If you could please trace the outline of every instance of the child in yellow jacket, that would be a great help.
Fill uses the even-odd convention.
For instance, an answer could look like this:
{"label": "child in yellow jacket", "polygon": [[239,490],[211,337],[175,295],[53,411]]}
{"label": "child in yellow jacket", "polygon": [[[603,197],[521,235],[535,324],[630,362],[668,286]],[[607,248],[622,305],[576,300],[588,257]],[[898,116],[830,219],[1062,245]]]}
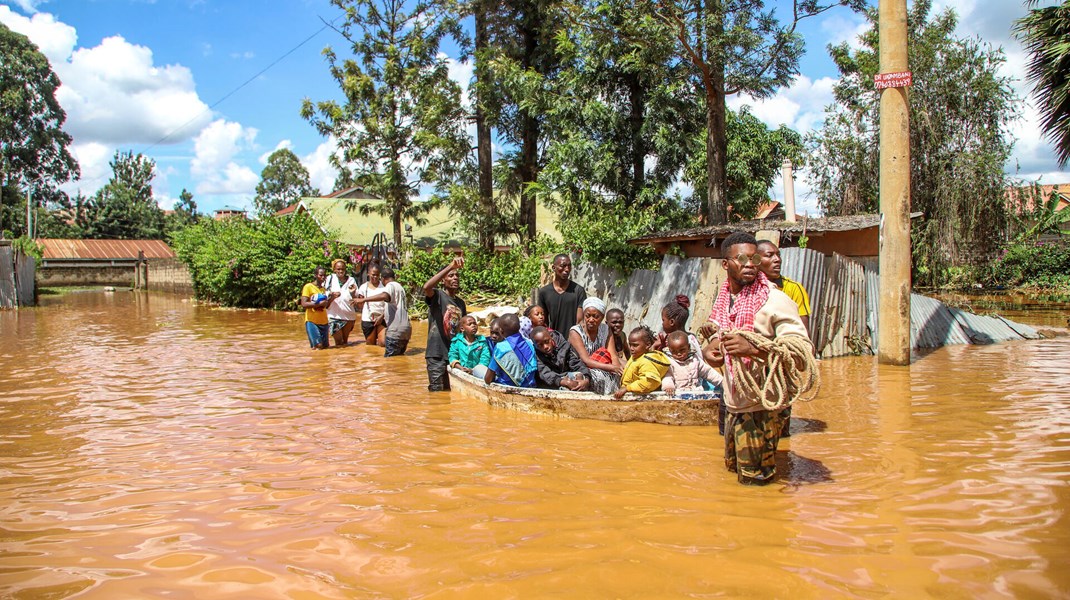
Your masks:
{"label": "child in yellow jacket", "polygon": [[632,330],[627,341],[632,355],[624,369],[621,381],[621,386],[614,394],[615,398],[619,400],[628,392],[643,394],[654,392],[660,390],[662,379],[669,370],[669,359],[660,351],[651,349],[654,343],[654,334],[647,326],[641,326]]}

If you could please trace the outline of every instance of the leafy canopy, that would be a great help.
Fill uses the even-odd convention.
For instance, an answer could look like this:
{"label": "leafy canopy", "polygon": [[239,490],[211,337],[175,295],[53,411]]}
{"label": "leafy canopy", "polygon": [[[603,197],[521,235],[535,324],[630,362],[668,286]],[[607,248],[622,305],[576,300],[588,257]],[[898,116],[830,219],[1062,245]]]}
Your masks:
{"label": "leafy canopy", "polygon": [[[921,211],[925,217],[913,224],[912,239],[915,280],[923,284],[939,284],[952,267],[981,264],[999,248],[1008,222],[1008,210],[1004,198],[1006,179],[1002,170],[1009,157],[1012,144],[1008,126],[1015,117],[1016,98],[1007,79],[997,74],[1005,54],[978,40],[955,37],[956,15],[951,9],[932,15],[930,0],[916,0],[908,14],[909,58],[914,84],[909,90],[912,211]],[[829,48],[842,76],[834,88],[836,102],[822,129],[807,138],[811,178],[825,212],[834,215],[878,211],[879,148],[878,143],[879,96],[872,80],[878,69],[877,12],[868,12],[871,28],[862,37],[863,47],[857,51],[844,44]]]}
{"label": "leafy canopy", "polygon": [[331,47],[324,50],[331,72],[341,89],[345,101],[304,101],[301,114],[323,135],[336,137],[340,154],[339,165],[351,170],[353,179],[363,182],[366,191],[386,200],[379,210],[391,216],[395,244],[400,247],[402,218],[414,216],[427,208],[412,201],[423,185],[447,186],[471,149],[465,130],[467,116],[461,105],[461,88],[449,78],[447,58],[438,51],[445,37],[463,38],[455,13],[446,3],[427,0],[332,0],[332,4],[345,11],[345,21],[337,31],[350,42],[353,58],[341,59]]}
{"label": "leafy canopy", "polygon": [[83,237],[106,239],[163,239],[165,232],[165,221],[163,212],[154,199],[151,183],[155,175],[155,161],[139,153],[117,151],[111,163],[112,176],[108,183],[90,199],[80,198],[75,202],[75,219]]}
{"label": "leafy canopy", "polygon": [[289,148],[280,148],[272,153],[268,158],[266,165],[261,174],[261,180],[256,187],[256,195],[252,202],[259,215],[269,215],[297,202],[303,197],[318,196],[320,192],[311,185],[309,173],[294,153]]}
{"label": "leafy canopy", "polygon": [[[1015,22],[1015,33],[1030,55],[1028,77],[1034,84],[1034,94],[1037,98],[1042,118],[1041,126],[1050,140],[1054,143],[1060,165],[1065,166],[1070,159],[1070,0],[1064,0],[1061,5],[1031,9],[1025,17]],[[1037,0],[1033,0],[1027,3],[1035,5]]]}

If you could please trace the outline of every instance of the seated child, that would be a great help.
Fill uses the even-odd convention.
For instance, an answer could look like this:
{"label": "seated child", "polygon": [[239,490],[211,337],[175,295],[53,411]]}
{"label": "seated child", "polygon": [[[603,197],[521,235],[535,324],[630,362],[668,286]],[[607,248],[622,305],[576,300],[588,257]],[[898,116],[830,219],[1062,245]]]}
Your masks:
{"label": "seated child", "polygon": [[529,319],[533,328],[541,326],[549,328],[545,310],[540,305],[529,305],[524,311],[523,316]]}
{"label": "seated child", "polygon": [[606,312],[606,322],[609,328],[609,333],[613,337],[616,350],[619,358],[622,362],[626,362],[630,357],[629,349],[623,334],[625,319],[624,312],[618,308],[612,308]]}
{"label": "seated child", "polygon": [[590,387],[590,372],[563,335],[559,332],[548,329],[543,326],[536,326],[531,333],[531,339],[535,346],[538,369],[538,387],[553,389],[563,388],[574,391],[587,391]]}
{"label": "seated child", "polygon": [[676,331],[667,335],[667,342],[670,366],[667,374],[662,378],[662,388],[670,397],[677,391],[703,391],[703,381],[707,381],[714,385],[720,384],[723,379],[721,373],[705,362],[700,354],[696,354],[692,347],[687,333],[683,331]]}
{"label": "seated child", "polygon": [[[485,337],[478,334],[478,324],[474,316],[468,315],[461,318],[459,322],[460,332],[456,334],[451,342],[448,357],[450,366],[482,378],[490,362],[491,353]],[[480,366],[484,367],[477,370]]]}
{"label": "seated child", "polygon": [[667,336],[676,331],[682,331],[687,334],[693,350],[697,354],[701,354],[702,350],[697,336],[686,331],[686,325],[689,315],[690,299],[685,295],[678,295],[664,306],[661,313],[663,326],[655,341],[654,349],[665,351],[667,344]]}
{"label": "seated child", "polygon": [[653,332],[647,326],[641,326],[632,330],[628,339],[631,356],[624,369],[621,381],[621,386],[614,394],[615,398],[619,400],[628,392],[640,394],[652,393],[659,390],[663,379],[669,368],[669,359],[660,351],[652,349],[654,338]]}
{"label": "seated child", "polygon": [[520,335],[520,322],[517,314],[507,314],[498,318],[498,326],[504,339],[496,344],[493,351],[489,368],[484,377],[484,382],[519,387],[534,388],[536,384],[537,362],[534,346],[531,341]]}

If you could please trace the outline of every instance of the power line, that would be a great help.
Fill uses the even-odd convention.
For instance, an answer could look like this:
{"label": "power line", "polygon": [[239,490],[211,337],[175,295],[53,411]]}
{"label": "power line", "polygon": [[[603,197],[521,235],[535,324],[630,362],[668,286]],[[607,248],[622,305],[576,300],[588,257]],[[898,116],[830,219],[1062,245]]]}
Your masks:
{"label": "power line", "polygon": [[249,78],[186,122],[177,127],[143,150],[145,152],[163,143],[176,133],[201,118],[205,113],[209,113],[216,107],[252,82],[317,36],[344,15],[340,15],[330,22],[325,22],[323,26]]}
{"label": "power line", "polygon": [[[143,154],[164,143],[177,133],[203,117],[206,113],[210,114],[215,108],[248,85],[302,47],[325,30],[332,27],[334,23],[344,16],[343,14],[330,21],[324,21],[324,25],[311,34],[263,68],[184,123],[174,128],[155,142],[144,148],[138,152]],[[83,184],[91,184],[103,179],[105,175],[101,175],[89,180],[78,180]]]}

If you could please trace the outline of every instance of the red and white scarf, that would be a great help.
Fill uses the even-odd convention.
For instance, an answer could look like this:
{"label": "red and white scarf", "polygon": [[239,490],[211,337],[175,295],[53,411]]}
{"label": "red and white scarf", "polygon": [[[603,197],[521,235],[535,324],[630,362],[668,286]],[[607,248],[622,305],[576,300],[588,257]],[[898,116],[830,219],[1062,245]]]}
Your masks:
{"label": "red and white scarf", "polygon": [[725,333],[736,330],[753,331],[755,315],[767,301],[770,293],[769,281],[765,274],[759,271],[757,278],[750,285],[744,286],[733,301],[731,294],[729,281],[725,280],[721,287],[708,320],[718,325],[721,332]]}
{"label": "red and white scarf", "polygon": [[[755,316],[768,299],[770,292],[769,281],[765,274],[759,271],[756,280],[749,285],[743,287],[733,300],[729,282],[726,280],[721,287],[708,320],[718,325],[720,334],[728,333],[736,330],[753,331]],[[731,356],[725,355],[725,369],[726,375],[731,375],[736,363]],[[745,369],[751,364],[751,358],[741,356],[740,361]],[[736,384],[733,376],[730,381],[733,386]]]}

